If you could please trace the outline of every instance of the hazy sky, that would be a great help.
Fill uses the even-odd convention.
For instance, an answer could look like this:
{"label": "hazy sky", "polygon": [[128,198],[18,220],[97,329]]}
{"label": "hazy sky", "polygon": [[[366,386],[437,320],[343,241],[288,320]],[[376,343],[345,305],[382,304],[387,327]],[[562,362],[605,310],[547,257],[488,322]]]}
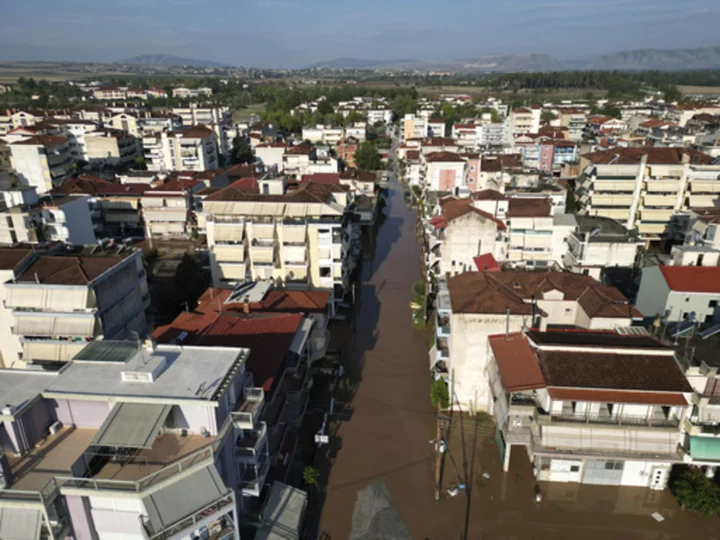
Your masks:
{"label": "hazy sky", "polygon": [[460,59],[495,53],[548,53],[559,59],[577,59],[630,48],[676,48],[720,45],[720,0],[121,0],[0,0],[0,60],[48,60],[113,61],[141,54],[167,54],[244,65],[268,67],[297,67],[342,56],[376,59]]}

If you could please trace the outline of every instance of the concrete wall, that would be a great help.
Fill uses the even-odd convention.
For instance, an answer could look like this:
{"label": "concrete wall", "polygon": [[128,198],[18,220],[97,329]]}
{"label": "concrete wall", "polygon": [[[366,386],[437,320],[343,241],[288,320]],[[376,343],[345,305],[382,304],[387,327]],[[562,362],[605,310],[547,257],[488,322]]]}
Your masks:
{"label": "concrete wall", "polygon": [[[718,313],[718,305],[720,305],[720,294],[714,293],[684,293],[671,291],[667,298],[667,309],[671,310],[668,319],[669,321],[682,321],[688,313],[695,312],[695,321],[711,323],[717,322],[720,317],[720,313]],[[714,301],[714,306],[709,305]]]}
{"label": "concrete wall", "polygon": [[663,314],[667,304],[670,289],[666,282],[659,266],[643,268],[642,272],[640,286],[637,295],[635,304],[638,310],[646,317],[655,317],[658,313]]}
{"label": "concrete wall", "polygon": [[67,243],[82,245],[89,244],[94,244],[96,239],[90,215],[89,206],[87,197],[78,197],[77,199],[63,205],[62,208],[64,214],[66,227],[68,231]]}
{"label": "concrete wall", "polygon": [[[445,240],[441,247],[441,253],[440,270],[442,275],[465,267],[473,271],[476,269],[472,258],[485,253],[495,253],[495,240],[497,232],[497,223],[471,212],[452,221],[445,230]],[[451,265],[455,260],[455,267]]]}
{"label": "concrete wall", "polygon": [[88,498],[79,496],[66,495],[65,499],[73,529],[75,540],[98,540],[95,530]]}
{"label": "concrete wall", "polygon": [[111,403],[107,401],[89,401],[71,400],[55,400],[54,404],[56,417],[63,425],[84,428],[99,428],[108,416],[112,407]]}
{"label": "concrete wall", "polygon": [[12,164],[19,177],[22,184],[36,187],[39,195],[52,189],[52,184],[47,162],[47,159],[39,154],[39,147],[31,145],[11,145],[12,159]]}
{"label": "concrete wall", "polygon": [[22,347],[17,336],[13,334],[11,329],[14,319],[11,308],[5,307],[6,291],[4,283],[14,277],[14,270],[0,270],[0,367],[10,368],[14,362],[18,362],[18,355],[22,351]]}
{"label": "concrete wall", "polygon": [[[448,366],[450,373],[450,385],[465,410],[492,412],[492,401],[487,370],[489,358],[488,336],[505,332],[506,324],[506,315],[452,314],[452,334],[450,340],[450,355]],[[530,324],[529,317],[509,315],[509,332],[521,331],[524,323]]]}

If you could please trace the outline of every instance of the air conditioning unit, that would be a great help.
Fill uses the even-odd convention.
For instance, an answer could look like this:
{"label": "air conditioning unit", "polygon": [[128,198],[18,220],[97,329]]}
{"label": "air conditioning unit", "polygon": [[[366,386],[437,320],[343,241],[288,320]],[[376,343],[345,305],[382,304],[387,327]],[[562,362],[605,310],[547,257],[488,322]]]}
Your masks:
{"label": "air conditioning unit", "polygon": [[57,434],[57,433],[62,427],[62,423],[58,421],[57,421],[50,425],[49,430],[50,434],[53,435]]}

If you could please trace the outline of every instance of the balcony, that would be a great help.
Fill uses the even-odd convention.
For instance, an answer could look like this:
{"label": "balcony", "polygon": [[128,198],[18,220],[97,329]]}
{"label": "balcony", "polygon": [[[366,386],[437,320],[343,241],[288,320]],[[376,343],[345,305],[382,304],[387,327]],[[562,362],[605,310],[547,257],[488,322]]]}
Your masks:
{"label": "balcony", "polygon": [[257,422],[252,429],[245,429],[238,435],[236,440],[235,455],[238,461],[255,463],[260,457],[263,444],[267,438],[267,427],[265,422]]}
{"label": "balcony", "polygon": [[450,321],[450,317],[446,315],[439,315],[436,319],[436,336],[449,337],[451,332]]}
{"label": "balcony", "polygon": [[567,412],[565,413],[546,415],[538,415],[538,422],[553,422],[608,425],[628,427],[669,428],[677,428],[680,424],[679,418],[675,416],[669,417],[659,414],[648,416],[604,415],[591,415]]}
{"label": "balcony", "polygon": [[283,248],[283,259],[287,265],[300,265],[305,266],[307,263],[307,248],[303,245],[293,246],[285,244]]}
{"label": "balcony", "polygon": [[245,261],[245,246],[241,243],[236,244],[226,243],[221,244],[215,244],[212,249],[212,251],[215,255],[216,260],[219,262],[230,262],[241,263]]}
{"label": "balcony", "polygon": [[262,491],[269,468],[269,462],[265,459],[255,467],[248,467],[243,474],[240,483],[243,496],[259,497]]}
{"label": "balcony", "polygon": [[268,240],[273,240],[274,236],[274,231],[275,227],[273,223],[254,223],[251,225],[252,229],[252,237],[259,240],[263,239]]}
{"label": "balcony", "polygon": [[643,201],[645,206],[649,206],[668,207],[672,208],[676,204],[677,194],[663,194],[661,195],[645,195]]}
{"label": "balcony", "polygon": [[[166,540],[171,538],[200,537],[197,533],[201,527],[206,526],[214,521],[227,514],[232,514],[235,509],[235,501],[231,494],[217,500],[191,515],[186,517],[162,530],[155,530],[146,516],[141,515],[142,525],[145,532],[149,540]],[[232,529],[224,529],[208,538],[225,538],[234,537]],[[235,521],[232,517],[231,523]]]}
{"label": "balcony", "polygon": [[437,338],[436,343],[436,347],[437,353],[436,358],[439,360],[449,360],[449,343],[447,338]]}
{"label": "balcony", "polygon": [[276,258],[274,256],[275,250],[273,246],[254,245],[250,249],[250,255],[251,259],[254,264],[260,263],[261,264],[272,264]]}
{"label": "balcony", "polygon": [[282,236],[284,243],[305,245],[306,239],[306,227],[303,225],[289,225],[285,224],[283,228]]}
{"label": "balcony", "polygon": [[234,428],[246,430],[253,430],[261,414],[264,407],[264,392],[262,388],[247,388],[245,399],[241,402],[232,414]]}

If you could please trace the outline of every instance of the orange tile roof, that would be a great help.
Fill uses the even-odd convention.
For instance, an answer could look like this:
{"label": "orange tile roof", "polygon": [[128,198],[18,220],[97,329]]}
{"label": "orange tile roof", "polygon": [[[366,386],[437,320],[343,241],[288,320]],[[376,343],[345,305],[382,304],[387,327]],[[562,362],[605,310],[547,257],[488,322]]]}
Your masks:
{"label": "orange tile roof", "polygon": [[548,392],[551,398],[555,400],[570,401],[581,401],[605,403],[620,403],[677,406],[687,406],[688,404],[686,399],[682,393],[626,391],[618,390],[608,390],[548,387]]}
{"label": "orange tile roof", "polygon": [[507,335],[502,334],[489,336],[488,340],[496,360],[504,386],[509,392],[515,392],[545,387],[545,381],[532,348],[522,332],[514,332]]}
{"label": "orange tile roof", "polygon": [[670,289],[674,291],[685,292],[710,293],[720,293],[720,267],[702,266],[669,266],[661,265],[660,269]]}

